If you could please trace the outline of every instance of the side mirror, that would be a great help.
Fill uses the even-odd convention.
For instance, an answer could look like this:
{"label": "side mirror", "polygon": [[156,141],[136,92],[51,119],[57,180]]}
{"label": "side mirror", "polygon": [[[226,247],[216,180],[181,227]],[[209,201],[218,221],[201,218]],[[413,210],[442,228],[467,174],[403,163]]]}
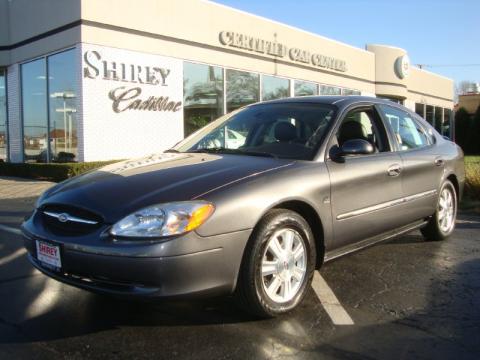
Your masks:
{"label": "side mirror", "polygon": [[371,143],[363,139],[353,139],[345,141],[342,147],[334,146],[330,151],[330,157],[335,161],[339,162],[343,162],[345,156],[352,155],[363,155],[374,154],[375,150]]}
{"label": "side mirror", "polygon": [[371,143],[365,140],[361,139],[351,139],[353,140],[348,140],[342,145],[341,150],[342,155],[366,155],[371,154],[375,152],[374,148]]}

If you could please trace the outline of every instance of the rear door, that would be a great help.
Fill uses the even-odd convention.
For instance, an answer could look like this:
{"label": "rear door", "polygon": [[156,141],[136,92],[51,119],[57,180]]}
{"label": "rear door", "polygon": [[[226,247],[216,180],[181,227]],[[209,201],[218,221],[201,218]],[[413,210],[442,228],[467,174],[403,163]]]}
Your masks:
{"label": "rear door", "polygon": [[333,149],[348,140],[355,138],[361,138],[372,143],[376,149],[376,153],[368,155],[345,156],[342,161],[334,160],[328,155],[326,161],[330,177],[331,185],[331,202],[334,236],[334,242],[331,250],[377,235],[398,226],[401,222],[396,211],[395,202],[402,197],[401,174],[401,159],[398,153],[392,150],[391,141],[380,116],[373,105],[363,105],[348,109],[340,120],[328,145],[328,149]]}
{"label": "rear door", "polygon": [[444,169],[445,160],[437,153],[433,135],[429,134],[427,129],[416,119],[416,116],[402,109],[390,105],[380,104],[378,107],[386,122],[393,134],[396,142],[395,146],[399,155],[402,159],[402,193],[405,200],[403,215],[404,221],[411,222],[424,218],[434,213],[437,199],[437,194]]}

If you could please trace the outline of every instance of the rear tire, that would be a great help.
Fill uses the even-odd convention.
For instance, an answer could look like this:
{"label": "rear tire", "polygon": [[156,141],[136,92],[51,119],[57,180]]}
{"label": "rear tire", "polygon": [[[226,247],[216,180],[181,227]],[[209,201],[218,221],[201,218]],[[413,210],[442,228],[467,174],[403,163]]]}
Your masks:
{"label": "rear tire", "polygon": [[240,306],[249,313],[259,317],[274,317],[292,310],[300,303],[306,294],[312,279],[316,261],[316,249],[313,234],[309,225],[304,218],[294,211],[283,209],[274,209],[267,213],[256,226],[247,245],[243,258],[236,290],[236,298]]}
{"label": "rear tire", "polygon": [[447,179],[442,185],[440,190],[435,213],[431,218],[426,226],[420,230],[425,239],[431,241],[440,241],[449,237],[454,230],[457,212],[457,194],[454,185]]}

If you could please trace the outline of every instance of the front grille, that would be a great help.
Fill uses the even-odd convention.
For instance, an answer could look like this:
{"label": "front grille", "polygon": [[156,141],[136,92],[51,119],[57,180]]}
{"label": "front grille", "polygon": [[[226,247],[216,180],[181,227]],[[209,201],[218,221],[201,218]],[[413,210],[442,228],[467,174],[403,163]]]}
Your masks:
{"label": "front grille", "polygon": [[29,254],[29,259],[39,270],[60,281],[63,281],[72,285],[94,290],[128,294],[147,295],[151,293],[156,292],[159,290],[158,286],[137,283],[96,277],[86,276],[77,273],[65,272],[60,273],[51,270],[43,266],[36,258]]}
{"label": "front grille", "polygon": [[[39,209],[41,215],[42,221],[47,229],[56,235],[67,236],[81,236],[95,231],[102,225],[103,221],[102,217],[90,211],[72,206],[59,204],[48,204]],[[46,214],[64,214],[73,219],[83,220],[88,221],[84,222],[69,220],[63,222],[54,216]],[[96,223],[88,223],[87,222],[94,222]]]}

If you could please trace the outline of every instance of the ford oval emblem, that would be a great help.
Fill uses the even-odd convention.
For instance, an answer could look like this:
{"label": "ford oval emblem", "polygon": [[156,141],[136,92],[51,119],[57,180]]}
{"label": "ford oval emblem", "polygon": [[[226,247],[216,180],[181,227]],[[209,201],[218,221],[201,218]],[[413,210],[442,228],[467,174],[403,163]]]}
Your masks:
{"label": "ford oval emblem", "polygon": [[69,215],[65,213],[63,213],[58,215],[58,220],[63,223],[67,222],[69,219]]}

